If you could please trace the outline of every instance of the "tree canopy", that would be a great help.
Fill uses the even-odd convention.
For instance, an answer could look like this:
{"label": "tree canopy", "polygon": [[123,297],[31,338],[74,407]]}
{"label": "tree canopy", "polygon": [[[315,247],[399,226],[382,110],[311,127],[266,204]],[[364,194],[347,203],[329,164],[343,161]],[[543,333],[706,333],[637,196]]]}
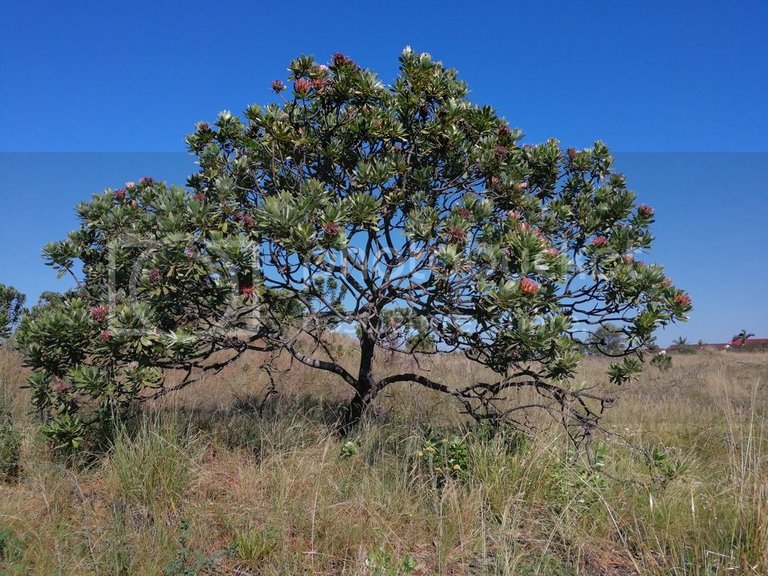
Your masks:
{"label": "tree canopy", "polygon": [[0,283],[0,342],[8,338],[13,332],[20,320],[24,309],[24,304],[27,296],[11,286],[5,285]]}
{"label": "tree canopy", "polygon": [[[508,392],[530,387],[540,397],[534,406],[562,419],[575,436],[588,433],[602,411],[605,400],[569,383],[579,364],[579,350],[598,326],[619,326],[626,341],[608,372],[614,384],[626,383],[641,367],[637,356],[657,327],[683,319],[691,307],[690,297],[670,283],[660,265],[642,263],[636,256],[650,247],[654,209],[637,201],[603,142],[584,149],[563,149],[555,139],[532,146],[491,107],[473,104],[455,70],[407,49],[400,57],[399,74],[389,86],[345,56],[337,53],[327,65],[305,56],[292,61],[288,81],[274,80],[275,104],[249,106],[241,117],[223,111],[212,124],[200,122],[186,140],[200,167],[183,189],[145,178],[107,191],[76,207],[81,225],[64,240],[45,247],[46,262],[62,273],[77,277],[78,291],[24,322],[19,340],[33,369],[34,401],[46,419],[48,432],[61,443],[80,443],[88,423],[107,419],[135,401],[182,387],[236,359],[247,350],[281,352],[306,365],[334,375],[350,386],[351,397],[344,424],[351,426],[384,387],[408,381],[453,396],[474,418],[513,422],[522,406],[500,401]],[[398,354],[461,354],[496,376],[452,388],[427,371],[383,372],[373,364],[378,350]],[[348,329],[359,337],[359,363],[354,371],[345,368],[327,343],[330,333]]]}

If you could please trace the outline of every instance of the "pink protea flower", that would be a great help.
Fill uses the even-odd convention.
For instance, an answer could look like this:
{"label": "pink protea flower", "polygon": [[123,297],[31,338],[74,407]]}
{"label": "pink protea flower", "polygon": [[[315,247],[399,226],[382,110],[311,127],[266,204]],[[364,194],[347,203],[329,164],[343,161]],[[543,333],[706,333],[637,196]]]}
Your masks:
{"label": "pink protea flower", "polygon": [[512,210],[508,211],[507,215],[510,220],[519,221],[522,217],[522,213],[518,210]]}
{"label": "pink protea flower", "polygon": [[467,219],[471,218],[472,214],[471,210],[463,206],[459,208],[458,208],[456,212],[462,218]]}
{"label": "pink protea flower", "polygon": [[109,311],[108,307],[104,306],[95,306],[90,309],[90,313],[91,319],[97,322],[101,322],[105,320]]}
{"label": "pink protea flower", "polygon": [[294,91],[297,93],[308,93],[311,87],[311,82],[306,79],[302,78],[294,81]]}
{"label": "pink protea flower", "polygon": [[162,280],[162,276],[161,271],[157,268],[153,268],[148,271],[148,278],[151,283],[155,284],[159,284]]}
{"label": "pink protea flower", "polygon": [[145,186],[149,186],[153,185],[155,181],[152,177],[147,176],[140,179],[139,184]]}
{"label": "pink protea flower", "polygon": [[596,247],[599,248],[606,246],[609,242],[608,238],[607,238],[603,236],[598,236],[592,240],[591,244]]}
{"label": "pink protea flower", "polygon": [[674,298],[674,302],[677,306],[682,307],[688,307],[691,303],[691,299],[688,295],[680,293],[681,294],[676,294]]}
{"label": "pink protea flower", "polygon": [[567,149],[567,153],[568,157],[572,160],[576,157],[577,153],[575,148],[571,147]]}
{"label": "pink protea flower", "polygon": [[245,284],[240,287],[240,294],[247,298],[252,298],[255,292],[252,284]]}
{"label": "pink protea flower", "polygon": [[339,53],[334,53],[332,57],[332,62],[334,66],[340,66],[344,64],[353,62],[348,57],[343,54]]}
{"label": "pink protea flower", "polygon": [[317,78],[311,81],[312,88],[313,87],[317,92],[321,92],[325,89],[326,83],[326,82],[325,78]]}
{"label": "pink protea flower", "polygon": [[338,224],[334,222],[329,222],[325,224],[322,227],[325,234],[330,237],[334,237],[338,236],[341,230]]}
{"label": "pink protea flower", "polygon": [[535,295],[539,291],[539,287],[536,282],[529,278],[524,278],[520,280],[519,287],[521,293],[528,296]]}
{"label": "pink protea flower", "polygon": [[649,217],[653,215],[654,213],[654,209],[650,206],[646,204],[642,204],[637,207],[638,214],[644,217]]}
{"label": "pink protea flower", "polygon": [[197,201],[201,202],[205,200],[205,194],[202,192],[197,192],[193,195],[193,199]]}
{"label": "pink protea flower", "polygon": [[273,91],[277,93],[279,93],[285,90],[285,86],[283,82],[279,80],[274,80],[271,85]]}
{"label": "pink protea flower", "polygon": [[111,340],[113,336],[111,332],[108,330],[103,330],[102,332],[101,330],[99,337],[102,342],[107,342]]}
{"label": "pink protea flower", "polygon": [[498,159],[503,159],[506,157],[508,153],[508,149],[506,147],[502,146],[497,146],[495,149],[495,153]]}
{"label": "pink protea flower", "polygon": [[499,127],[498,132],[499,135],[503,135],[507,136],[511,135],[512,132],[510,128],[507,124],[504,124]]}
{"label": "pink protea flower", "polygon": [[59,393],[66,391],[69,387],[68,383],[61,379],[57,379],[53,382],[52,389],[53,391]]}
{"label": "pink protea flower", "polygon": [[666,288],[671,287],[673,283],[673,281],[669,278],[664,278],[664,280],[662,280],[662,286],[664,286]]}
{"label": "pink protea flower", "polygon": [[210,125],[206,122],[199,122],[197,126],[198,131],[205,133],[211,132],[211,130]]}
{"label": "pink protea flower", "polygon": [[555,247],[551,247],[546,250],[546,252],[549,256],[556,257],[560,255],[560,251],[556,248]]}
{"label": "pink protea flower", "polygon": [[628,264],[633,262],[634,260],[634,256],[631,254],[627,254],[623,256],[623,261]]}
{"label": "pink protea flower", "polygon": [[255,224],[255,220],[254,219],[250,213],[246,213],[242,215],[242,219],[241,219],[244,226],[248,229],[249,229],[253,228]]}
{"label": "pink protea flower", "polygon": [[126,193],[124,189],[119,189],[114,191],[114,197],[119,200],[121,200],[125,199],[125,197]]}
{"label": "pink protea flower", "polygon": [[524,190],[528,188],[528,183],[523,181],[517,184],[518,189],[520,190]]}
{"label": "pink protea flower", "polygon": [[134,188],[136,186],[134,182],[130,181],[129,181],[125,183],[125,189],[129,190]]}
{"label": "pink protea flower", "polygon": [[447,229],[446,232],[450,243],[458,243],[463,242],[466,238],[466,231],[462,227],[458,226],[452,226]]}

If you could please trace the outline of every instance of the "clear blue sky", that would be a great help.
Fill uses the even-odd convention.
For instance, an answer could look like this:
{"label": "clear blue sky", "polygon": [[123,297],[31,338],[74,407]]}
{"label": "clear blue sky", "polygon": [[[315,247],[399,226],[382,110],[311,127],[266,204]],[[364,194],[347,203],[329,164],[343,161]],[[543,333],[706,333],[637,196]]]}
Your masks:
{"label": "clear blue sky", "polygon": [[249,104],[271,101],[270,81],[285,77],[288,60],[305,52],[325,61],[335,51],[344,52],[389,81],[395,73],[397,56],[405,45],[430,53],[461,73],[477,103],[492,104],[533,143],[555,136],[566,146],[586,146],[598,138],[607,142],[641,200],[657,208],[656,247],[648,259],[666,264],[670,277],[691,293],[696,307],[689,323],[665,332],[662,343],[682,334],[692,340],[724,341],[743,327],[768,338],[768,3],[763,0],[726,2],[465,2],[445,1],[332,2],[109,2],[4,0],[0,5],[0,181],[0,282],[13,284],[35,300],[42,290],[66,288],[39,259],[41,245],[61,238],[76,225],[73,206],[96,191],[147,175],[181,184],[195,168],[182,140],[198,119],[212,120],[222,108],[240,112]]}

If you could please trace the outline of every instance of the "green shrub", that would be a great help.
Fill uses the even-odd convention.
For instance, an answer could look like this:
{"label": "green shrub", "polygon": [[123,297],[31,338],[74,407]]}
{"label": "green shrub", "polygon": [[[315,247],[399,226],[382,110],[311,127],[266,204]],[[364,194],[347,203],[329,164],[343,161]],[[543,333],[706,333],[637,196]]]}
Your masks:
{"label": "green shrub", "polygon": [[235,555],[249,567],[256,568],[272,554],[279,544],[279,537],[275,532],[268,529],[264,530],[251,529],[246,531],[238,533],[235,538],[233,548]]}

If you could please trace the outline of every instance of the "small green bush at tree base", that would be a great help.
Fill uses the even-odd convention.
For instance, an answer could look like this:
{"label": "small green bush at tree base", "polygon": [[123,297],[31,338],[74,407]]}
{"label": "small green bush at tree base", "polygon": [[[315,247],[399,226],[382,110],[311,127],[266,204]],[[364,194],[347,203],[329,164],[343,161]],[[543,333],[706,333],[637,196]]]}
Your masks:
{"label": "small green bush at tree base", "polygon": [[[639,262],[633,255],[651,246],[654,209],[637,202],[601,141],[586,149],[562,148],[555,139],[532,146],[491,107],[473,104],[457,73],[426,55],[404,50],[395,81],[389,86],[345,56],[337,53],[327,65],[303,56],[290,63],[290,90],[279,80],[272,83],[277,103],[248,106],[242,118],[223,111],[212,125],[202,121],[186,140],[201,168],[188,179],[188,188],[170,187],[148,178],[102,193],[76,207],[81,225],[64,240],[44,247],[45,260],[61,274],[82,274],[79,290],[22,321],[17,340],[34,372],[30,380],[34,404],[45,420],[45,430],[59,446],[80,447],[90,424],[109,422],[137,400],[155,397],[197,381],[254,349],[283,354],[345,382],[353,394],[341,424],[347,431],[387,386],[404,381],[452,396],[470,416],[489,423],[524,422],[520,410],[541,410],[563,421],[574,439],[588,435],[606,406],[602,397],[569,384],[589,335],[599,326],[618,325],[626,338],[608,372],[614,385],[628,382],[642,367],[636,357],[657,328],[685,318],[691,299],[667,279],[661,266]],[[416,364],[411,372],[378,373],[373,360],[381,354],[463,354],[478,367],[477,378],[456,389]],[[331,342],[332,331],[343,327],[359,334],[357,365],[351,370]],[[531,389],[539,398],[523,407],[500,402],[510,391]]]}

